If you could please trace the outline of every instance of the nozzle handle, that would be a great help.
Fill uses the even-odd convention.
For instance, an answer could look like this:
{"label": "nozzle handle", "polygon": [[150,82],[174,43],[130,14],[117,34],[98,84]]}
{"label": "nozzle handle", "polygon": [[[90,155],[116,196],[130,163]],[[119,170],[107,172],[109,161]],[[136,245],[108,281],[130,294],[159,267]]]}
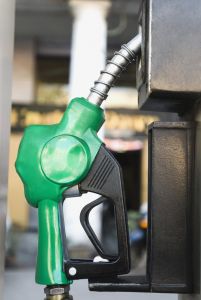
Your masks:
{"label": "nozzle handle", "polygon": [[48,285],[59,284],[65,285],[71,283],[67,279],[65,274],[63,271],[63,258],[61,238],[60,228],[59,213],[59,204],[52,200],[47,199],[39,202],[38,209],[39,234],[38,243],[38,250],[36,272],[36,282],[40,284]]}

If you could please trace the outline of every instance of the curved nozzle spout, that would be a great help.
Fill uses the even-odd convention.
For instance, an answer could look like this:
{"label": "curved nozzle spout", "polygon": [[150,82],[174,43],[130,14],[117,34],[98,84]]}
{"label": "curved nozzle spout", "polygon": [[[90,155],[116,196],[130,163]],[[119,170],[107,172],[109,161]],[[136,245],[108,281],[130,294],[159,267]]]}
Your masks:
{"label": "curved nozzle spout", "polygon": [[97,81],[95,81],[94,87],[91,88],[89,96],[87,97],[88,101],[96,105],[100,106],[102,103],[107,97],[108,93],[110,89],[114,84],[117,78],[120,77],[121,72],[125,70],[130,63],[135,60],[140,51],[142,38],[140,32],[139,34],[126,44],[122,45],[120,51],[114,53],[114,57],[109,61],[108,62],[105,68],[101,73]]}

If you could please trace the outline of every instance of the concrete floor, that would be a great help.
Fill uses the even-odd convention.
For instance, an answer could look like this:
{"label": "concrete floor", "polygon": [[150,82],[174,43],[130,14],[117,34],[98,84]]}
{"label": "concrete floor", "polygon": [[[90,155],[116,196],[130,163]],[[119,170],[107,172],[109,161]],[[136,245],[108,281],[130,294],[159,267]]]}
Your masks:
{"label": "concrete floor", "polygon": [[[12,300],[10,299],[19,300],[40,300],[44,299],[43,286],[37,285],[34,282],[34,269],[27,269],[25,270],[7,270],[5,276],[5,283],[4,300]],[[167,294],[160,294],[128,293],[107,293],[89,292],[87,286],[87,280],[81,280],[76,282],[72,285],[71,292],[75,300],[108,300],[114,298],[117,300],[162,300],[177,300],[177,295]]]}

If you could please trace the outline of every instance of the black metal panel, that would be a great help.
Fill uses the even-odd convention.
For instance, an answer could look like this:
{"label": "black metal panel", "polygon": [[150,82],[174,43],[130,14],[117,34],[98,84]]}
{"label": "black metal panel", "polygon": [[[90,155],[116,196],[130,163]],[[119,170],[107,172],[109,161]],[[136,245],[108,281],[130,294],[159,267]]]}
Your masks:
{"label": "black metal panel", "polygon": [[149,129],[149,160],[150,164],[149,169],[149,208],[151,225],[149,223],[150,237],[150,263],[151,285],[153,292],[186,292],[191,289],[192,271],[192,246],[191,217],[192,191],[191,177],[193,150],[193,135],[192,124],[184,122],[168,123],[155,122]]}
{"label": "black metal panel", "polygon": [[150,292],[150,284],[146,277],[147,276],[140,276],[126,275],[122,275],[115,278],[94,279],[89,280],[89,289],[92,291],[96,291],[103,292],[105,291],[112,292],[116,291],[121,292]]}
{"label": "black metal panel", "polygon": [[192,292],[192,208],[193,201],[192,190],[192,176],[194,156],[194,124],[189,122],[155,122],[149,128],[149,199],[148,234],[147,251],[148,255],[147,262],[147,272],[144,276],[122,275],[115,278],[90,279],[89,284],[90,290],[97,291],[122,291],[176,293],[188,293]]}
{"label": "black metal panel", "polygon": [[142,44],[142,53],[141,68],[138,68],[137,81],[139,96],[139,105],[143,110],[184,112],[190,108],[196,100],[200,97],[201,93],[200,77],[201,71],[201,42],[200,35],[198,30],[201,26],[201,0],[168,0],[164,1],[158,0],[147,0],[143,2],[142,12],[140,18],[140,23],[142,27],[142,33],[143,37]]}

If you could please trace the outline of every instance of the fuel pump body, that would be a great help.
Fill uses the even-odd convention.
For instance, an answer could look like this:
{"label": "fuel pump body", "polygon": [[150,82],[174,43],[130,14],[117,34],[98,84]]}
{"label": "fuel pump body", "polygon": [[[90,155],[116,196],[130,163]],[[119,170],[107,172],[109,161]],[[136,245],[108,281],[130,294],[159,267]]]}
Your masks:
{"label": "fuel pump body", "polygon": [[93,291],[120,291],[174,293],[188,293],[192,292],[192,232],[192,207],[193,203],[192,184],[194,161],[194,123],[188,122],[155,122],[149,126],[149,145],[148,208],[148,233],[146,274],[140,276],[132,275],[123,275],[116,278],[92,280],[89,281],[89,288]]}
{"label": "fuel pump body", "polygon": [[90,290],[109,291],[162,292],[175,293],[193,293],[195,289],[193,282],[194,274],[193,268],[195,248],[193,248],[195,237],[195,223],[198,223],[199,217],[193,221],[192,213],[195,212],[193,191],[194,181],[194,155],[196,122],[185,122],[192,118],[193,110],[201,95],[201,87],[200,83],[201,73],[201,46],[199,29],[201,28],[201,2],[197,0],[180,0],[172,1],[148,0],[143,2],[139,18],[139,26],[142,34],[141,53],[137,63],[137,83],[139,106],[141,110],[168,112],[178,112],[180,122],[162,122],[151,125],[149,129],[149,196],[148,237],[147,250],[148,254],[146,275],[142,276],[125,275],[105,280],[89,280],[89,286]]}
{"label": "fuel pump body", "polygon": [[161,111],[170,111],[182,113],[190,109],[199,97],[201,93],[200,77],[201,71],[201,54],[200,50],[201,46],[200,34],[201,22],[201,2],[198,0],[177,0],[171,1],[149,0],[143,2],[142,9],[140,13],[139,24],[142,30],[142,37],[141,58],[138,62],[137,82],[139,102],[139,107],[144,110]]}

